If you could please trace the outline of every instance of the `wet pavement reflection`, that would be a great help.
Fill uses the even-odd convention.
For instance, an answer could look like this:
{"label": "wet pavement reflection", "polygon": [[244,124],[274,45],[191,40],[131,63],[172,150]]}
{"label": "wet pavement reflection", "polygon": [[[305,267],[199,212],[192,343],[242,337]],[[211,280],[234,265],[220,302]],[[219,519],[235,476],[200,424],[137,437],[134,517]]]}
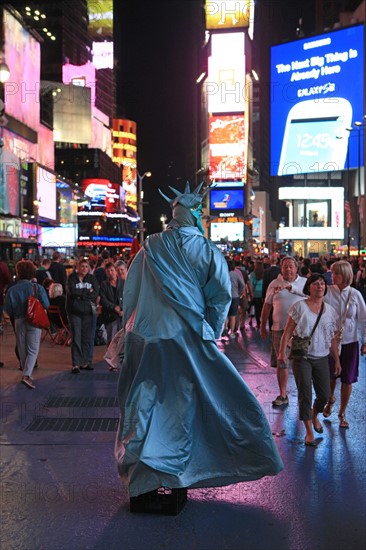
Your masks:
{"label": "wet pavement reflection", "polygon": [[[272,407],[272,400],[278,394],[275,370],[269,367],[269,343],[260,341],[258,331],[248,327],[236,340],[222,339],[217,343],[232,361],[263,407],[285,466],[278,476],[226,487],[190,490],[186,507],[177,517],[129,514],[127,494],[118,476],[113,455],[114,427],[118,417],[118,410],[114,401],[118,374],[109,372],[103,360],[104,347],[96,347],[95,370],[75,376],[70,375],[70,348],[55,345],[47,339],[42,343],[36,390],[31,391],[20,385],[14,350],[14,339],[9,326],[4,333],[0,338],[0,359],[6,363],[0,371],[1,393],[0,455],[1,461],[1,513],[0,542],[2,550],[62,550],[115,550],[169,549],[230,550],[360,550],[366,547],[365,518],[365,458],[366,454],[365,421],[365,358],[361,359],[359,382],[354,387],[348,412],[349,430],[339,429],[336,406],[329,420],[319,416],[325,432],[316,437],[317,448],[304,447],[304,426],[298,419],[297,394],[292,373],[289,380],[289,405],[283,409]],[[100,430],[90,432],[90,418]]]}

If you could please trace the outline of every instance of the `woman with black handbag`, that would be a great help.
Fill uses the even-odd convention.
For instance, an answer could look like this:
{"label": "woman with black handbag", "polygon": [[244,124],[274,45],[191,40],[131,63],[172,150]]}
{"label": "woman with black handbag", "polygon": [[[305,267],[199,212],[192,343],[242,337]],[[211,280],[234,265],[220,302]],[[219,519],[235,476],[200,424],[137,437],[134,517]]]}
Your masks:
{"label": "woman with black handbag", "polygon": [[[339,362],[337,332],[339,328],[336,312],[329,304],[324,304],[323,298],[327,291],[325,279],[322,274],[314,274],[307,279],[303,291],[308,298],[297,302],[291,307],[280,345],[278,357],[279,362],[286,360],[286,348],[292,336],[294,341],[290,355],[295,379],[298,391],[299,417],[303,422],[306,430],[305,445],[316,447],[313,429],[318,433],[323,433],[323,428],[318,418],[318,414],[322,412],[330,396],[330,379],[328,363],[329,353],[334,358],[337,372],[341,372],[341,366]],[[314,388],[316,397],[312,405],[312,385]]]}

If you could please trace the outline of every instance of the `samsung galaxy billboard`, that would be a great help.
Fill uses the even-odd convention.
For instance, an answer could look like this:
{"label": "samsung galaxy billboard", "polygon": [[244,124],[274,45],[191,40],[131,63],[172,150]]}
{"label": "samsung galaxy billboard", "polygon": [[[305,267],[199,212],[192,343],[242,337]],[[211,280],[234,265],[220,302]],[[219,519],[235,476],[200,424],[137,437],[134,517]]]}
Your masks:
{"label": "samsung galaxy billboard", "polygon": [[[363,121],[364,97],[364,25],[357,25],[328,33],[272,47],[271,52],[271,176],[333,171],[358,167],[358,131],[354,125],[356,121]],[[363,165],[363,141],[361,147],[361,165]],[[346,130],[353,127],[353,131]]]}

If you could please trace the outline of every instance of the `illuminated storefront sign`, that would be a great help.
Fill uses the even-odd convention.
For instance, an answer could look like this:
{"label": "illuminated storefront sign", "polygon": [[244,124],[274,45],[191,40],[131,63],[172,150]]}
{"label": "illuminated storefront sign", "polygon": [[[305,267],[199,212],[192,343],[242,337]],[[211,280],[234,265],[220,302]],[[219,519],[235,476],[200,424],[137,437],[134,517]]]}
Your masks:
{"label": "illuminated storefront sign", "polygon": [[279,189],[279,199],[286,201],[289,209],[290,227],[281,227],[277,230],[279,239],[344,239],[344,188],[336,187],[284,187]]}

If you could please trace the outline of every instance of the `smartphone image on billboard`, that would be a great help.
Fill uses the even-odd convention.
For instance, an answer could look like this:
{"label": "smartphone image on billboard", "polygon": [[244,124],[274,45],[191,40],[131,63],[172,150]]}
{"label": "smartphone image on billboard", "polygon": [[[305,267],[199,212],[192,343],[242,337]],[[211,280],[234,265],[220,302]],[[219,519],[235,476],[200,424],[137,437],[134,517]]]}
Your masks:
{"label": "smartphone image on billboard", "polygon": [[316,103],[312,100],[300,102],[292,107],[287,118],[278,171],[278,175],[285,175],[336,170],[341,170],[345,168],[347,156],[349,132],[345,130],[352,124],[352,106],[349,101],[344,98],[333,98],[331,103],[320,102]]}

